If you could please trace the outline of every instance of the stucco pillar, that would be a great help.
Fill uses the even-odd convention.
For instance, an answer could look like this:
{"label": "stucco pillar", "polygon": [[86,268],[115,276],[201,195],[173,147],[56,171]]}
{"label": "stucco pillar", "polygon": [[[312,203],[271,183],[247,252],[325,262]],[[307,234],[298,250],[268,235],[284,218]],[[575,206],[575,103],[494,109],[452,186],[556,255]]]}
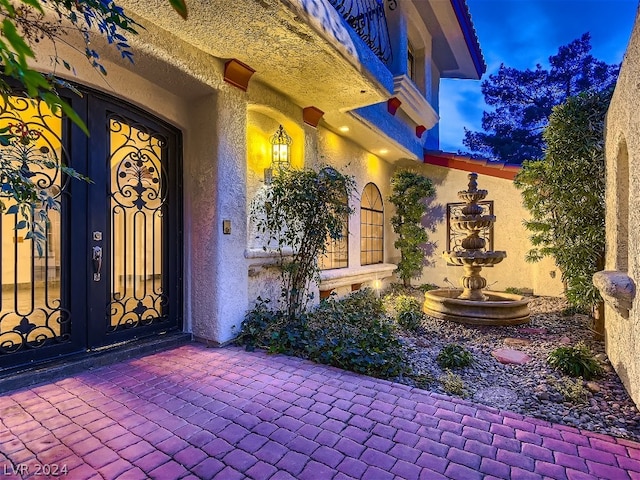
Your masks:
{"label": "stucco pillar", "polygon": [[402,9],[398,6],[391,11],[388,4],[385,11],[391,42],[391,49],[394,54],[391,63],[389,67],[393,75],[401,75],[407,73],[407,67],[408,31],[407,19],[402,13]]}
{"label": "stucco pillar", "polygon": [[640,170],[638,160],[640,156],[640,115],[636,107],[640,80],[640,16],[636,16],[636,21],[607,114],[605,134],[606,184],[605,196],[606,208],[606,255],[605,270],[594,275],[594,284],[600,291],[605,301],[605,348],[610,361],[629,394],[636,404],[640,405],[640,299],[636,291],[640,282],[640,211],[637,207],[637,199],[640,194]]}
{"label": "stucco pillar", "polygon": [[[194,164],[190,169],[192,190],[185,193],[190,196],[191,259],[189,299],[193,335],[196,339],[214,344],[222,344],[236,337],[248,305],[248,277],[244,251],[246,247],[246,137],[247,112],[246,93],[234,87],[225,85],[217,91],[213,101],[199,102],[193,107],[194,125],[192,133],[199,136],[197,153],[191,160]],[[223,221],[229,221],[230,232],[223,231]]]}

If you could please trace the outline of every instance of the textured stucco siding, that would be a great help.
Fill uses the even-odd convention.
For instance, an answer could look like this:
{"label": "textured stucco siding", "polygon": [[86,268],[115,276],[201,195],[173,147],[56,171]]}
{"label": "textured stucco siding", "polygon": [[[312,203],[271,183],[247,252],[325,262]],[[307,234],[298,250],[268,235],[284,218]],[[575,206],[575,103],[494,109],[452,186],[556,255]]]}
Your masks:
{"label": "textured stucco siding", "polygon": [[[628,275],[637,285],[640,278],[640,212],[637,208],[637,200],[640,195],[640,114],[637,105],[640,95],[640,27],[638,17],[628,46],[612,101],[607,115],[606,130],[606,261],[605,270],[619,270]],[[640,306],[637,295],[627,316],[605,304],[605,341],[607,354],[613,366],[636,404],[640,404]]]}
{"label": "textured stucco siding", "polygon": [[[360,260],[360,196],[366,184],[372,182],[378,187],[383,198],[385,210],[385,262],[392,256],[394,236],[389,223],[391,207],[387,200],[390,192],[388,183],[395,167],[346,138],[338,135],[320,125],[317,129],[307,126],[301,129],[296,127],[295,119],[301,114],[294,106],[283,103],[283,98],[263,88],[259,96],[255,91],[251,97],[253,103],[248,115],[249,121],[248,130],[257,136],[263,136],[262,143],[266,141],[267,132],[273,133],[279,124],[283,124],[292,138],[293,166],[318,168],[329,164],[343,173],[353,176],[355,181],[355,192],[349,203],[355,211],[349,220],[349,258],[348,267],[337,271],[337,275],[347,275],[356,274],[361,271]],[[268,258],[259,257],[264,243],[255,229],[254,223],[249,217],[248,225],[247,248],[253,258],[248,258],[249,283],[248,308],[254,303],[258,296],[276,301],[279,297],[279,276],[276,268],[271,265]],[[251,211],[251,203],[260,196],[265,187],[261,169],[256,168],[262,164],[255,157],[260,155],[260,149],[254,145],[254,138],[248,138],[247,142],[249,146],[247,196],[247,209]],[[339,295],[351,290],[350,285],[334,289]],[[318,286],[313,284],[312,291],[317,302],[318,296]],[[304,149],[293,149],[297,145],[303,145]],[[363,286],[372,286],[370,281]],[[282,114],[287,111],[290,116]]]}

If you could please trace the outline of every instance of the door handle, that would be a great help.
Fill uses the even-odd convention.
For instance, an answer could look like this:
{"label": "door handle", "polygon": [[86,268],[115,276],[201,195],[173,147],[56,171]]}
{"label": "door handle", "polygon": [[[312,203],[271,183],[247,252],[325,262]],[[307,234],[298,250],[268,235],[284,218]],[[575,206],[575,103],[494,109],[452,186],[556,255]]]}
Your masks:
{"label": "door handle", "polygon": [[93,280],[97,282],[100,281],[101,273],[100,275],[102,264],[102,248],[99,246],[94,246],[92,249],[93,276]]}

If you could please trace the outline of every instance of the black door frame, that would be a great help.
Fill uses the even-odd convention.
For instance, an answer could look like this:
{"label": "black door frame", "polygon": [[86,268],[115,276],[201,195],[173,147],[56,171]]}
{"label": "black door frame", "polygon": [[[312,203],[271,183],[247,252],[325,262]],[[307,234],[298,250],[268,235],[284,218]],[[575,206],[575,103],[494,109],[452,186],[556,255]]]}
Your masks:
{"label": "black door frame", "polygon": [[[88,317],[90,321],[88,327],[88,348],[92,349],[165,331],[181,328],[182,284],[180,272],[182,267],[182,232],[180,186],[180,168],[179,155],[180,135],[179,131],[145,112],[126,104],[118,103],[103,95],[95,94],[88,97],[88,118],[90,131],[100,132],[96,138],[92,138],[88,156],[90,177],[95,179],[96,184],[109,185],[110,171],[106,168],[108,159],[104,153],[109,151],[109,120],[114,116],[129,120],[136,125],[142,125],[162,135],[167,141],[167,154],[170,159],[166,164],[168,185],[167,198],[167,215],[163,219],[163,230],[167,236],[163,243],[163,289],[170,299],[167,310],[168,321],[111,332],[106,332],[106,323],[101,325],[102,320],[107,321],[106,308],[110,295],[108,274],[111,270],[108,242],[111,236],[107,197],[101,201],[106,191],[96,193],[91,191],[93,185],[89,186],[88,230],[86,252],[90,255],[92,247],[101,243],[103,250],[102,281],[92,282],[93,273],[90,262],[86,263],[90,269],[87,290]],[[103,242],[97,242],[92,239],[90,233],[95,231],[103,232]],[[102,207],[102,212],[95,210]],[[100,201],[94,202],[94,197]],[[177,251],[172,251],[172,245]]]}
{"label": "black door frame", "polygon": [[[24,348],[15,353],[0,354],[0,371],[10,371],[34,364],[56,359],[69,354],[87,351],[168,331],[182,329],[183,277],[182,162],[182,136],[178,129],[136,106],[84,86],[78,85],[81,96],[69,91],[62,91],[61,95],[83,119],[92,133],[91,138],[65,116],[62,120],[62,144],[72,168],[86,174],[96,182],[91,184],[76,180],[69,181],[68,196],[62,206],[61,224],[61,255],[60,298],[62,305],[68,306],[71,320],[69,338],[61,342],[51,341],[37,348]],[[96,303],[101,295],[91,283],[93,271],[90,259],[92,241],[91,232],[95,230],[95,221],[98,215],[107,216],[107,209],[90,203],[92,196],[91,190],[106,179],[106,159],[102,157],[103,170],[100,174],[97,163],[99,159],[98,146],[101,142],[107,153],[109,128],[107,112],[117,113],[121,116],[158,129],[170,139],[170,151],[167,171],[169,184],[167,222],[163,228],[168,236],[163,243],[163,258],[168,261],[163,270],[163,288],[172,300],[167,307],[168,322],[133,328],[108,334],[104,329],[101,334],[96,321]],[[106,254],[103,269],[106,278],[110,265]],[[108,289],[109,279],[101,283]],[[106,307],[102,306],[102,317]]]}

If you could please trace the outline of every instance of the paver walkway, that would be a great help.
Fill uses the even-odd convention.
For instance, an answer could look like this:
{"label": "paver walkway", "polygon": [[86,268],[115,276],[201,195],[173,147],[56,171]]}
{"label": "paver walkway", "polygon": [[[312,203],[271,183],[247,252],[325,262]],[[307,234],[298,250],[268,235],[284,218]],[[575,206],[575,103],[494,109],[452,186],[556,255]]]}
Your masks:
{"label": "paver walkway", "polygon": [[95,370],[49,384],[15,391],[0,397],[0,478],[35,478],[37,474],[66,473],[68,479],[106,478],[139,479],[209,478],[226,479],[373,479],[520,479],[640,479],[640,444],[528,418],[390,382],[377,380],[294,358],[246,352],[238,348],[209,349],[194,343],[171,350]]}

